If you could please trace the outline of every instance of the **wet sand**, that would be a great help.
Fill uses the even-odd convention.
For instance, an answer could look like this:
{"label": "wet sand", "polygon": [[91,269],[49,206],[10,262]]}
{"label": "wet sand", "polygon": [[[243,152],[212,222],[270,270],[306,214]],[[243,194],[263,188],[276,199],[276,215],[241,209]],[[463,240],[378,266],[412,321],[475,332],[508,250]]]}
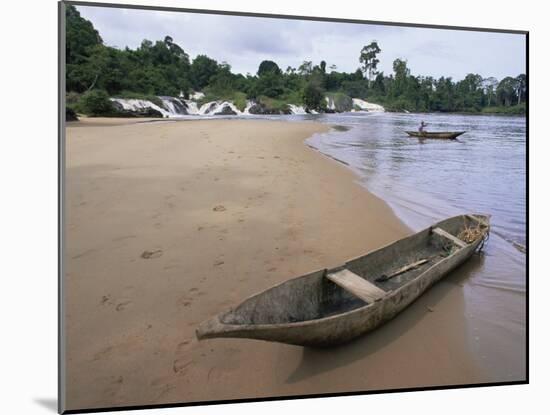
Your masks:
{"label": "wet sand", "polygon": [[183,122],[138,123],[134,120],[105,121],[97,119],[68,124],[66,151],[66,259],[67,409],[169,403],[474,383],[493,380],[479,369],[465,335],[467,329],[462,284],[469,272],[454,273],[439,283],[392,322],[350,344],[333,349],[319,350],[258,341],[230,339],[197,342],[194,334],[197,324],[247,297],[274,284],[319,268],[334,266],[410,233],[384,202],[361,187],[350,169],[304,145],[305,138],[328,129],[324,124],[245,120],[207,120]]}

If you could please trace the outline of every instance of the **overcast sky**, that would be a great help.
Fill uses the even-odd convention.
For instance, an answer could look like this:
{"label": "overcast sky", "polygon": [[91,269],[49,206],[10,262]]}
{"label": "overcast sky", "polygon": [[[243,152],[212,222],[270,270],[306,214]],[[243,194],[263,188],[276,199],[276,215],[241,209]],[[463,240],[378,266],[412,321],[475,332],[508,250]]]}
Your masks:
{"label": "overcast sky", "polygon": [[450,76],[457,81],[469,73],[477,73],[485,77],[493,76],[499,79],[525,73],[525,35],[385,26],[380,25],[303,21],[248,17],[244,17],[84,6],[76,6],[82,16],[92,22],[107,45],[122,48],[127,46],[133,49],[139,46],[143,39],[160,40],[169,35],[193,58],[199,54],[205,54],[221,62],[225,61],[231,65],[233,72],[256,74],[259,63],[264,59],[275,60],[284,71],[288,66],[297,67],[305,60],[311,60],[316,64],[325,59],[327,66],[336,65],[338,71],[354,72],[359,66],[358,58],[361,48],[376,39],[381,49],[379,69],[388,74],[392,73],[392,62],[397,58],[406,59],[413,75]]}

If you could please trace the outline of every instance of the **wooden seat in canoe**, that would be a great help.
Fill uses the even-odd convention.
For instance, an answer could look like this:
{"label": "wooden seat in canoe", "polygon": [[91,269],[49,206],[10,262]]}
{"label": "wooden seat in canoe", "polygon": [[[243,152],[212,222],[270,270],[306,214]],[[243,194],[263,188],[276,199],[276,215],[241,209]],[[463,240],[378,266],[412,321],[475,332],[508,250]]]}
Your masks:
{"label": "wooden seat in canoe", "polygon": [[368,303],[374,302],[380,299],[386,295],[386,292],[367,280],[352,272],[347,269],[342,269],[342,270],[332,273],[327,274],[326,276],[329,280]]}
{"label": "wooden seat in canoe", "polygon": [[434,233],[447,239],[451,241],[457,245],[461,248],[465,248],[468,244],[460,239],[442,229],[438,227],[432,229],[433,233]]}

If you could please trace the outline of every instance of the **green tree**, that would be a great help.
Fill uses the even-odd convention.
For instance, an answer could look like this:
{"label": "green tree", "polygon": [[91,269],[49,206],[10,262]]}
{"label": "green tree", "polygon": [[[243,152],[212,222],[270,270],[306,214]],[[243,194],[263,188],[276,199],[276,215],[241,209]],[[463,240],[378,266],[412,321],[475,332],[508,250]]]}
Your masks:
{"label": "green tree", "polygon": [[307,76],[311,74],[313,69],[312,65],[312,61],[304,61],[298,68],[298,73],[303,76]]}
{"label": "green tree", "polygon": [[435,91],[434,91],[432,107],[429,109],[436,111],[448,112],[454,110],[454,101],[455,91],[454,86],[450,77],[442,77],[438,79],[435,85]]}
{"label": "green tree", "polygon": [[266,96],[271,98],[275,98],[279,96],[283,93],[284,88],[283,75],[281,70],[275,62],[269,60],[265,60],[260,63],[257,73],[258,77],[251,94],[256,97],[262,96]]}
{"label": "green tree", "polygon": [[487,103],[487,106],[491,106],[492,102],[492,101],[495,97],[496,91],[496,89],[498,85],[498,81],[496,78],[492,77],[488,77],[483,80],[482,85],[486,99]]}
{"label": "green tree", "polygon": [[76,64],[84,62],[89,55],[91,48],[103,44],[102,38],[91,22],[81,17],[79,11],[72,5],[68,4],[66,7],[66,61],[67,65]]}
{"label": "green tree", "polygon": [[96,74],[93,69],[86,65],[90,56],[97,47],[102,47],[103,43],[100,35],[91,22],[81,17],[79,11],[72,5],[66,5],[66,85],[67,91],[72,91],[83,92],[90,88],[97,81]]}
{"label": "green tree", "polygon": [[218,66],[218,70],[216,74],[210,78],[208,90],[216,95],[229,95],[234,91],[236,82],[235,76],[231,72],[231,66],[225,62],[221,62],[223,63]]}
{"label": "green tree", "polygon": [[362,69],[369,83],[369,88],[371,82],[373,78],[377,73],[377,67],[379,60],[376,56],[382,51],[378,45],[377,41],[372,41],[370,44],[363,47],[360,54],[359,61],[362,65]]}
{"label": "green tree", "polygon": [[200,90],[206,86],[207,86],[211,78],[216,75],[219,69],[217,61],[214,60],[205,55],[198,55],[193,61],[190,67],[190,78],[192,85],[196,90]]}
{"label": "green tree", "polygon": [[499,103],[505,106],[511,106],[513,102],[517,99],[516,93],[518,89],[518,81],[514,78],[510,77],[506,77],[501,80],[497,88],[497,99]]}
{"label": "green tree", "polygon": [[283,93],[283,80],[281,76],[274,72],[265,72],[262,76],[258,78],[255,85],[255,89],[253,95],[256,97],[262,96],[266,96],[271,98],[275,98],[279,96]]}
{"label": "green tree", "polygon": [[390,94],[394,97],[398,97],[404,94],[407,86],[407,79],[410,75],[410,71],[407,67],[407,61],[399,58],[393,61],[394,78],[391,89]]}
{"label": "green tree", "polygon": [[257,73],[258,76],[261,77],[268,74],[275,74],[275,75],[279,76],[283,73],[282,72],[278,65],[274,62],[269,60],[265,60],[260,63]]}
{"label": "green tree", "polygon": [[386,92],[386,87],[384,81],[384,77],[383,73],[378,73],[372,85],[372,89],[373,93],[377,96],[384,96]]}
{"label": "green tree", "polygon": [[470,73],[462,80],[458,82],[456,86],[457,96],[457,102],[455,103],[457,110],[466,111],[473,110],[478,111],[482,108],[484,96],[483,93],[483,78],[479,75]]}

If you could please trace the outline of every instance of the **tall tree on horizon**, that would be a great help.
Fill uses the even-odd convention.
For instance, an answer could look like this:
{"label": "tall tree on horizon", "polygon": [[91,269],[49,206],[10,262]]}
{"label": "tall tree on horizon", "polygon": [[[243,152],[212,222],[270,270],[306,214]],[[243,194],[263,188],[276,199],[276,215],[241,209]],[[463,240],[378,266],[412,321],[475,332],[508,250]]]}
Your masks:
{"label": "tall tree on horizon", "polygon": [[362,65],[362,70],[368,80],[369,88],[371,83],[372,79],[377,73],[377,66],[379,62],[379,59],[377,59],[377,55],[381,52],[381,50],[376,40],[373,40],[370,44],[363,47],[360,54],[359,60]]}
{"label": "tall tree on horizon", "polygon": [[482,84],[484,91],[484,92],[487,97],[487,106],[491,106],[491,99],[495,96],[497,85],[498,87],[498,80],[494,77],[490,77],[483,79]]}

